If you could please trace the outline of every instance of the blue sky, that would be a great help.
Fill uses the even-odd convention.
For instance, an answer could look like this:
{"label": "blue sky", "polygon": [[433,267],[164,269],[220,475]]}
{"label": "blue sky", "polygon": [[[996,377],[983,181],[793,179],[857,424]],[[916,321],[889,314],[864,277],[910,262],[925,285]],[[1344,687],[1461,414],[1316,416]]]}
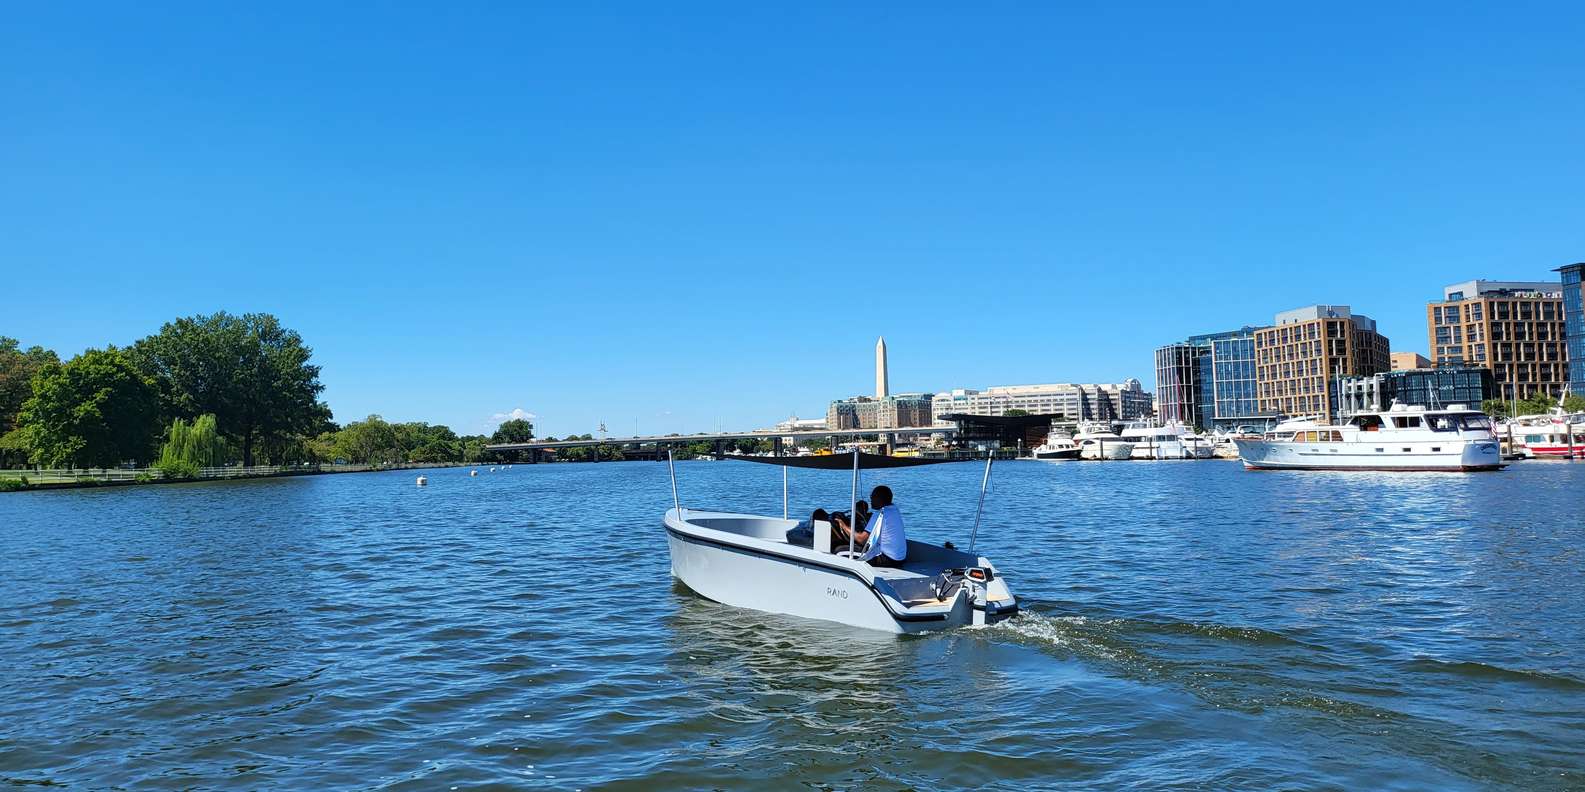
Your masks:
{"label": "blue sky", "polygon": [[343,422],[371,413],[480,431],[514,408],[538,414],[543,433],[693,431],[766,425],[789,414],[821,415],[828,399],[868,391],[875,337],[888,338],[894,391],[1050,381],[1152,380],[1152,347],[1189,334],[1269,322],[1273,312],[1316,302],[1343,303],[1376,318],[1397,349],[1425,350],[1424,305],[1445,284],[1470,278],[1533,279],[1585,256],[1585,12],[1580,3],[1362,6],[961,4],[829,5],[568,4],[568,11],[514,4],[115,4],[18,5],[0,27],[0,332],[71,354],[90,346],[131,343],[173,317],[221,310],[274,312],[313,345],[330,405]]}

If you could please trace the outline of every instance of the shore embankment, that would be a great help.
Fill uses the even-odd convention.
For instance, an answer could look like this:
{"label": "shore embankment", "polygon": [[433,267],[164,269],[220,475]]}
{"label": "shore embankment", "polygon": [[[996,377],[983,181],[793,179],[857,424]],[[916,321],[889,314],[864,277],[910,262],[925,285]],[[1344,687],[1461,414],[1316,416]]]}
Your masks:
{"label": "shore embankment", "polygon": [[334,464],[316,463],[274,466],[225,466],[199,469],[196,477],[168,478],[161,470],[154,468],[61,469],[32,469],[0,470],[0,492],[8,492],[55,489],[183,483],[293,476],[475,466],[480,463],[444,462],[413,462],[388,464]]}

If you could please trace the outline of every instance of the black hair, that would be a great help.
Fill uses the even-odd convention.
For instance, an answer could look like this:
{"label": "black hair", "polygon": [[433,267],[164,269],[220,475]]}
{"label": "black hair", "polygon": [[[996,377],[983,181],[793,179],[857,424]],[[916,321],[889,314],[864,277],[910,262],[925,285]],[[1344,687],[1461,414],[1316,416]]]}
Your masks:
{"label": "black hair", "polygon": [[878,485],[872,490],[871,499],[874,503],[876,508],[883,508],[893,503],[893,495],[891,490],[885,485]]}
{"label": "black hair", "polygon": [[824,520],[828,520],[830,516],[826,510],[822,508],[816,508],[812,515],[812,520],[817,521]]}

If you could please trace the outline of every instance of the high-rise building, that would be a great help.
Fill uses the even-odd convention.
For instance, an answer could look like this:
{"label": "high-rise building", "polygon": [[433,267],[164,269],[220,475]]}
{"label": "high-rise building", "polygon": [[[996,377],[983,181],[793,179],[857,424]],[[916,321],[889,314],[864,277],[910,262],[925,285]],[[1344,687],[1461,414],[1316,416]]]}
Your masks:
{"label": "high-rise building", "polygon": [[1427,304],[1427,326],[1434,366],[1466,364],[1491,368],[1498,388],[1497,399],[1520,400],[1539,392],[1556,397],[1568,380],[1568,355],[1566,345],[1562,283],[1552,282],[1503,282],[1476,280],[1446,286],[1443,300]]}
{"label": "high-rise building", "polygon": [[1210,389],[1207,414],[1202,428],[1212,430],[1229,430],[1272,422],[1276,414],[1262,411],[1259,406],[1255,341],[1255,328],[1246,326],[1240,330],[1190,338],[1191,343],[1198,338],[1207,339],[1210,350],[1208,362],[1202,355],[1202,380],[1209,370]]}
{"label": "high-rise building", "polygon": [[1155,352],[1155,373],[1156,415],[1161,421],[1178,423],[1188,426],[1203,426],[1203,408],[1205,404],[1201,385],[1203,381],[1200,363],[1202,352],[1208,352],[1208,345],[1180,342],[1159,347]]}
{"label": "high-rise building", "polygon": [[1258,401],[1253,327],[1245,327],[1238,330],[1192,336],[1185,341],[1164,346],[1156,349],[1156,371],[1157,415],[1164,421],[1175,421],[1205,430],[1227,429],[1269,423],[1274,416],[1261,414]]}
{"label": "high-rise building", "polygon": [[1276,314],[1273,326],[1259,329],[1254,332],[1259,410],[1264,413],[1279,412],[1289,415],[1331,415],[1335,407],[1334,381],[1340,377],[1372,374],[1390,370],[1389,340],[1377,332],[1375,322],[1366,316],[1352,313],[1348,305],[1313,305]]}
{"label": "high-rise building", "polygon": [[1390,356],[1391,371],[1405,371],[1431,368],[1431,361],[1416,352],[1392,352]]}
{"label": "high-rise building", "polygon": [[951,414],[1001,416],[1011,409],[1038,415],[1054,415],[1066,420],[1131,420],[1148,416],[1152,408],[1152,397],[1137,379],[1131,378],[1116,384],[1075,384],[1069,383],[1034,385],[1000,386],[983,389],[958,389],[936,394],[932,406],[932,414],[937,425],[949,425],[944,416]]}
{"label": "high-rise building", "polygon": [[1573,395],[1585,396],[1585,307],[1582,303],[1582,277],[1585,273],[1585,262],[1563,266],[1557,270],[1561,275],[1562,296],[1565,330],[1569,390]]}

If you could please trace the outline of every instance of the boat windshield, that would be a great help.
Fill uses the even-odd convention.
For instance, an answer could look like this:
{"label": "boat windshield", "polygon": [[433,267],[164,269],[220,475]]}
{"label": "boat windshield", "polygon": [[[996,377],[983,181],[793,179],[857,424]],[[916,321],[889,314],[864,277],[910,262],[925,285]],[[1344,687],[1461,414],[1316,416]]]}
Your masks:
{"label": "boat windshield", "polygon": [[1478,413],[1471,413],[1458,416],[1462,427],[1467,430],[1481,430],[1488,431],[1492,430],[1493,425],[1489,416]]}

